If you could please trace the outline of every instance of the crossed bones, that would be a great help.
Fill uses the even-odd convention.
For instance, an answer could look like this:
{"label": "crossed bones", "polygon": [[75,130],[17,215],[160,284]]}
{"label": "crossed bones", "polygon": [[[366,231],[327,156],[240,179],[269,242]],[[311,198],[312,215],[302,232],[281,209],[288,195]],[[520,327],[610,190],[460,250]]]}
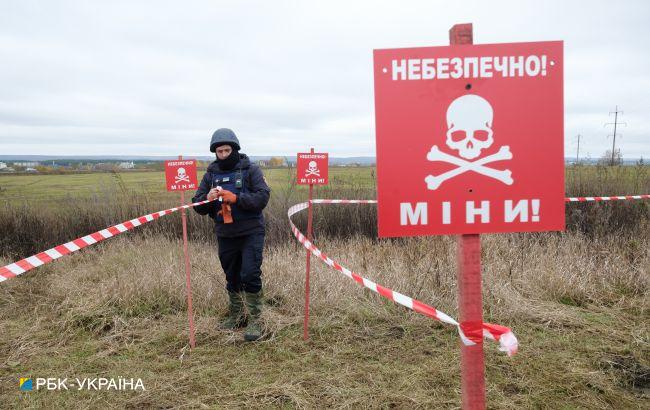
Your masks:
{"label": "crossed bones", "polygon": [[190,181],[189,176],[186,174],[182,175],[178,175],[175,177],[176,183],[178,183],[182,181],[184,181],[189,183]]}
{"label": "crossed bones", "polygon": [[427,155],[427,160],[434,162],[438,161],[456,165],[458,167],[437,176],[429,175],[425,178],[428,190],[435,190],[445,181],[468,171],[472,171],[498,180],[508,185],[513,183],[510,170],[497,170],[483,165],[502,160],[508,160],[513,158],[512,154],[509,149],[509,146],[502,146],[497,153],[482,158],[474,161],[468,161],[440,151],[435,144]]}
{"label": "crossed bones", "polygon": [[312,175],[320,176],[319,172],[317,168],[313,168],[315,169],[307,169],[305,175],[305,177]]}

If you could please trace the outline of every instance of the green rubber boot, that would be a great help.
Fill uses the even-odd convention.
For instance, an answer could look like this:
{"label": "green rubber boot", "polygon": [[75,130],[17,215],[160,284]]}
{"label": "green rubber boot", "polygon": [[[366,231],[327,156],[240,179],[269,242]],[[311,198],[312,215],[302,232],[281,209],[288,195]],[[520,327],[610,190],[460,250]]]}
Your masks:
{"label": "green rubber boot", "polygon": [[246,319],[245,320],[244,303],[241,293],[232,292],[228,291],[229,299],[229,311],[228,315],[225,320],[221,324],[222,329],[232,330],[236,329],[245,325]]}
{"label": "green rubber boot", "polygon": [[262,328],[260,318],[263,302],[262,291],[255,293],[244,292],[246,304],[248,309],[249,318],[250,318],[248,325],[245,330],[244,337],[245,341],[255,341],[261,338],[262,334]]}

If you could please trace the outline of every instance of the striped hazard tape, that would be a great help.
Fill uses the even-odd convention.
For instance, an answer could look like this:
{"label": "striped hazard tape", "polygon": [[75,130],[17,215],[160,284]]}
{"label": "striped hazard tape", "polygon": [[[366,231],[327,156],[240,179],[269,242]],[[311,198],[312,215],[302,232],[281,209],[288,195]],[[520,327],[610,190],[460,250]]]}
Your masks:
{"label": "striped hazard tape", "polygon": [[[309,202],[304,202],[293,206],[287,211],[292,231],[297,240],[316,257],[332,268],[338,271],[359,284],[375,292],[388,299],[426,316],[457,327],[462,342],[466,345],[474,345],[482,342],[483,337],[498,341],[500,345],[499,349],[511,356],[517,352],[518,346],[518,341],[510,329],[503,326],[486,323],[481,324],[467,323],[459,324],[456,320],[444,313],[424,303],[380,285],[368,279],[363,277],[334,261],[321,251],[300,232],[291,219],[293,215],[307,208]],[[314,199],[311,203],[324,204],[372,204],[378,202],[374,200],[332,200]]]}
{"label": "striped hazard tape", "polygon": [[194,203],[149,214],[118,224],[74,240],[21,260],[2,267],[0,267],[0,282],[13,278],[30,270],[53,261],[61,257],[120,234],[157,219],[161,217],[175,212],[181,209],[185,209],[211,202],[206,200],[201,202]]}
{"label": "striped hazard tape", "polygon": [[[0,282],[10,279],[41,265],[46,264],[65,255],[75,252],[85,247],[107,239],[168,214],[178,211],[180,209],[185,209],[209,202],[208,200],[196,203],[190,204],[157,212],[142,216],[85,236],[13,263],[0,267]],[[576,197],[565,198],[565,202],[611,201],[620,200],[650,199],[650,194],[641,194],[643,195]],[[369,204],[376,203],[376,200],[350,200],[314,199],[312,203],[329,204],[364,203]]]}
{"label": "striped hazard tape", "polygon": [[[499,341],[502,345],[501,349],[511,354],[515,353],[517,344],[516,339],[509,329],[498,325],[493,325],[484,323],[482,328],[458,324],[455,320],[431,307],[392,290],[382,287],[358,275],[339,265],[327,257],[304,237],[297,229],[290,218],[294,214],[307,207],[307,203],[302,203],[289,208],[289,218],[293,232],[305,247],[327,264],[379,294],[418,312],[458,327],[462,340],[469,344],[481,342],[481,331],[485,337]],[[0,267],[0,282],[13,278],[39,266],[49,263],[59,258],[152,221],[182,209],[186,209],[205,204],[211,201],[202,201],[152,213],[115,225],[55,247],[16,262]],[[650,194],[639,195],[592,197],[579,197],[565,198],[565,202],[606,201],[621,200],[650,199]],[[314,199],[311,203],[324,204],[375,204],[377,200]]]}
{"label": "striped hazard tape", "polygon": [[[650,199],[650,194],[643,194],[641,195],[611,196],[576,197],[569,197],[565,198],[565,202],[579,202],[602,201],[631,200]],[[363,204],[361,203],[370,204],[374,204],[378,202],[375,200],[354,200],[332,199],[313,199],[311,203],[320,204],[343,204],[354,203]]]}
{"label": "striped hazard tape", "polygon": [[577,197],[565,198],[565,202],[580,202],[601,201],[605,201],[628,200],[650,199],[650,194],[644,194],[642,195],[615,196],[605,196],[583,197]]}

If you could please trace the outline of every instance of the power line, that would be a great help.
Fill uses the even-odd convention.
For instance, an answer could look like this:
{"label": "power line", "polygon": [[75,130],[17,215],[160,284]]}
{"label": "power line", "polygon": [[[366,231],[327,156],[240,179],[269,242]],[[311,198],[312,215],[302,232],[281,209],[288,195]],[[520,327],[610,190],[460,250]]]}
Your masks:
{"label": "power line", "polygon": [[623,111],[619,111],[617,106],[616,105],[615,111],[611,112],[610,110],[609,115],[614,114],[615,118],[613,123],[605,123],[604,126],[610,125],[614,125],[613,132],[613,142],[611,156],[611,164],[609,165],[614,165],[615,148],[615,144],[617,133],[617,125],[622,125],[627,126],[627,123],[623,122],[618,122],[618,113],[623,114]]}

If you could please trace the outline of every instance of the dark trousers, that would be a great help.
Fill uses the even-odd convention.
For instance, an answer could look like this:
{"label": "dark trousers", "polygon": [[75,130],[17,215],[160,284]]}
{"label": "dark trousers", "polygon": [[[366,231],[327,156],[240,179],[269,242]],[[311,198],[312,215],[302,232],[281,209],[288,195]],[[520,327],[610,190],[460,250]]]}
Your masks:
{"label": "dark trousers", "polygon": [[264,237],[264,233],[260,233],[239,237],[230,238],[224,237],[218,237],[219,258],[223,269],[225,273],[227,282],[226,289],[230,292],[238,292],[243,291],[251,293],[258,293],[262,288],[261,271],[261,267],[263,259]]}

